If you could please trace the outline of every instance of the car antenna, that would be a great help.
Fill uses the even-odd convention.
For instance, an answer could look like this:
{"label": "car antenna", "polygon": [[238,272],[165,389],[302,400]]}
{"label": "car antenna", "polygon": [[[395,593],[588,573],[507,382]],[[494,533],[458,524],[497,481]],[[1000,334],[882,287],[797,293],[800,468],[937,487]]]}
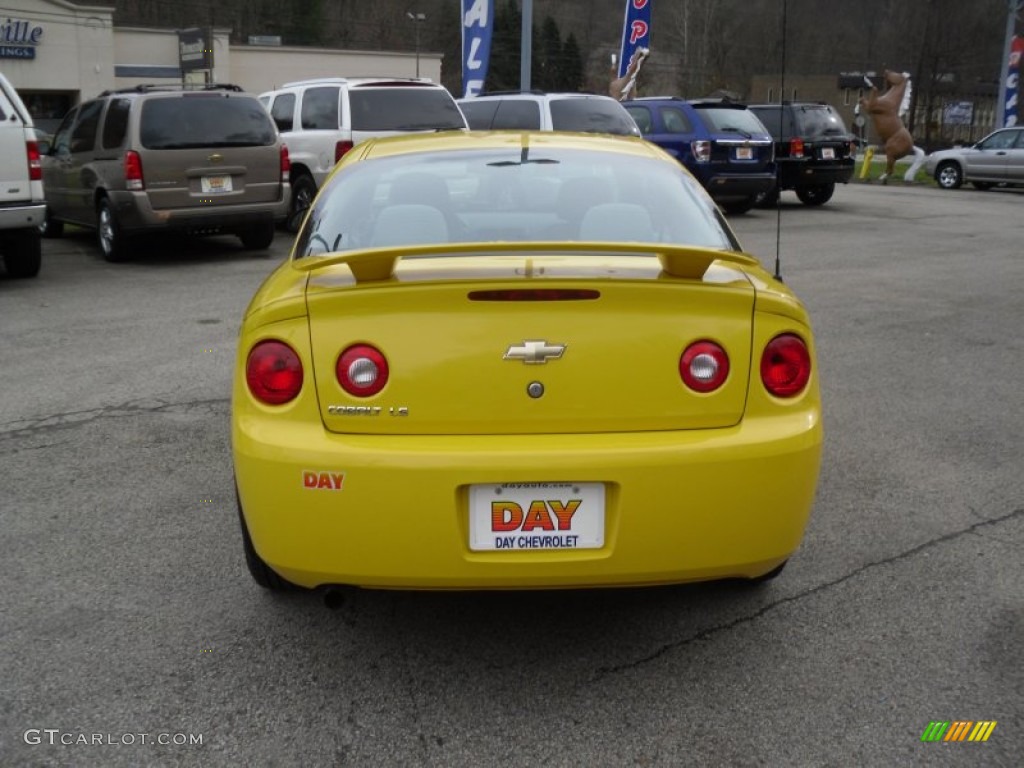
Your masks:
{"label": "car antenna", "polygon": [[[786,40],[787,18],[787,0],[783,0],[782,9],[781,54],[781,68],[779,97],[780,137],[783,121],[783,110],[786,66]],[[778,188],[779,166],[776,162],[776,173],[777,179],[775,201],[777,222],[775,267],[773,277],[780,282],[784,282],[781,272],[781,194]]]}

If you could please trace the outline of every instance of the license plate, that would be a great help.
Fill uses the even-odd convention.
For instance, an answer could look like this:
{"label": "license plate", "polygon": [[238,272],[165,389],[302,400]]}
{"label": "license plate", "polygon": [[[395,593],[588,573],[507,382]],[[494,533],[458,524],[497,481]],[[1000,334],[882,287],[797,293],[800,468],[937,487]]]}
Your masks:
{"label": "license plate", "polygon": [[822,148],[821,153],[822,159],[830,160],[835,158],[835,152],[834,148],[826,147],[827,148]]}
{"label": "license plate", "polygon": [[749,160],[753,159],[753,149],[749,147],[740,147],[736,149],[736,158],[739,160]]}
{"label": "license plate", "polygon": [[224,175],[220,176],[205,176],[201,177],[201,186],[203,194],[213,194],[228,193],[232,191],[232,180],[230,175]]}
{"label": "license plate", "polygon": [[522,483],[471,485],[469,491],[469,547],[475,551],[517,551],[595,549],[604,546],[605,488],[603,483]]}

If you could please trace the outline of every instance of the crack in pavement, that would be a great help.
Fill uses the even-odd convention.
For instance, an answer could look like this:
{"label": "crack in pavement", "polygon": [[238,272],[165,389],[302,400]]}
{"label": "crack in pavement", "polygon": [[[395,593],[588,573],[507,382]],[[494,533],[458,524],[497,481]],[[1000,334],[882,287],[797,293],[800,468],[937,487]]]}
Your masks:
{"label": "crack in pavement", "polygon": [[18,439],[76,427],[104,418],[119,418],[148,413],[183,413],[204,408],[210,408],[231,403],[229,398],[218,398],[180,402],[168,402],[155,397],[144,400],[115,405],[15,421],[0,425],[0,441]]}
{"label": "crack in pavement", "polygon": [[663,645],[651,653],[631,662],[611,666],[599,667],[587,684],[593,684],[610,675],[637,668],[661,657],[672,651],[709,638],[719,633],[726,632],[739,626],[753,622],[777,608],[803,599],[846,582],[866,571],[873,568],[886,565],[910,558],[922,551],[966,535],[975,534],[979,528],[996,525],[1024,515],[1024,508],[1018,508],[1003,516],[978,522],[968,527],[934,538],[896,555],[862,565],[846,575],[766,605],[754,613],[701,631],[689,637]]}

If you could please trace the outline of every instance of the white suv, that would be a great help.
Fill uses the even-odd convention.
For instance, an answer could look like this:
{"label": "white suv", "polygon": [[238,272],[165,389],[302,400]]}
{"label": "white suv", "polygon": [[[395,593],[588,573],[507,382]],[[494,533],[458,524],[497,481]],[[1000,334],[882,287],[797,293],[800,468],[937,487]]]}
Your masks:
{"label": "white suv", "polygon": [[41,160],[32,119],[14,88],[4,76],[0,73],[0,248],[7,274],[15,278],[33,277],[38,274],[41,264],[40,226],[46,221],[46,206],[43,193]]}
{"label": "white suv", "polygon": [[292,204],[287,228],[296,231],[315,194],[339,159],[355,145],[369,138],[430,131],[467,129],[466,121],[448,90],[442,86],[425,79],[337,78],[322,78],[289,83],[279,89],[261,94],[259,99],[268,110],[288,148],[291,164]]}
{"label": "white suv", "polygon": [[532,130],[601,133],[632,136],[640,136],[641,132],[633,119],[620,102],[609,96],[579,93],[505,92],[481,95],[457,100],[472,130]]}

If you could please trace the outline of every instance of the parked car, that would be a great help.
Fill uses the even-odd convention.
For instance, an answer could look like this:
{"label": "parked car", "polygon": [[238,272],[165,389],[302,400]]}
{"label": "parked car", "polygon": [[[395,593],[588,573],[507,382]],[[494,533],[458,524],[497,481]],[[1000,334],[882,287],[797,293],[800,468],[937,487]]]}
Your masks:
{"label": "parked car", "polygon": [[62,121],[42,165],[48,211],[46,236],[60,236],[65,222],[95,229],[104,258],[118,262],[130,256],[133,237],[143,233],[178,231],[196,235],[225,233],[236,234],[247,249],[266,249],[275,235],[275,223],[285,217],[289,203],[288,152],[259,100],[235,86],[211,86],[198,91],[166,86],[141,86],[104,93],[75,107]]}
{"label": "parked car", "polygon": [[37,276],[41,266],[41,251],[39,227],[45,220],[45,205],[38,143],[31,116],[11,83],[0,72],[0,249],[7,274],[11,277],[24,278]]}
{"label": "parked car", "polygon": [[580,93],[548,93],[533,91],[523,92],[491,93],[457,100],[472,130],[531,130],[585,132],[632,136],[640,136],[640,131],[621,103],[609,96]]}
{"label": "parked car", "polygon": [[798,547],[813,503],[822,437],[818,379],[808,315],[792,291],[743,251],[720,210],[690,174],[650,142],[576,133],[507,131],[374,139],[344,158],[318,195],[287,260],[271,274],[250,303],[241,324],[232,397],[232,444],[245,558],[254,581],[268,589],[346,585],[394,588],[481,589],[639,585],[727,578],[772,579]]}
{"label": "parked car", "polygon": [[925,163],[926,172],[935,178],[939,186],[944,189],[957,189],[965,182],[971,182],[978,190],[986,190],[997,184],[1024,185],[1024,128],[1012,127],[997,130],[971,146],[942,150],[928,154]]}
{"label": "parked car", "polygon": [[425,79],[379,78],[334,78],[304,80],[285,84],[282,88],[261,94],[259,98],[269,111],[289,149],[291,164],[290,182],[292,193],[288,222],[289,230],[296,231],[318,189],[334,166],[352,147],[370,138],[440,130],[466,130],[466,122],[449,91],[442,86]]}
{"label": "parked car", "polygon": [[781,191],[793,190],[801,202],[810,206],[821,206],[832,198],[837,183],[847,183],[854,173],[857,150],[857,138],[847,130],[840,114],[830,105],[817,102],[785,102],[781,104],[751,104],[750,109],[768,129],[774,139],[778,181],[776,188],[758,199],[759,205],[774,206]]}
{"label": "parked car", "polygon": [[757,118],[745,105],[722,100],[687,100],[671,97],[645,97],[625,102],[626,108],[636,122],[645,138],[661,147],[674,157],[694,175],[726,212],[734,214],[744,213],[752,208],[758,195],[768,191],[776,184],[771,137]]}

